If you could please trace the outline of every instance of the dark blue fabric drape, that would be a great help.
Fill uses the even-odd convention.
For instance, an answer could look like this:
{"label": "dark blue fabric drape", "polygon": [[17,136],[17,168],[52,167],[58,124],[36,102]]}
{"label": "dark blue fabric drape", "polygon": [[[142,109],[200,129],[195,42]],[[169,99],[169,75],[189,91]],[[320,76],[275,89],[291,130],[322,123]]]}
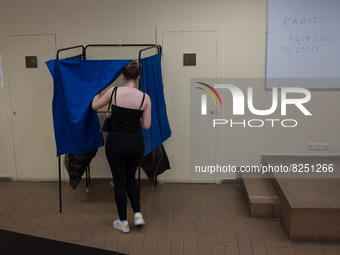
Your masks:
{"label": "dark blue fabric drape", "polygon": [[[72,58],[59,60],[51,60],[45,63],[50,71],[54,81],[54,93],[52,106],[54,127],[57,150],[57,156],[69,153],[75,153],[80,154],[87,153],[104,145],[103,135],[100,130],[101,129],[97,114],[91,107],[93,97],[99,92],[107,87],[118,78],[124,65],[132,60],[83,60]],[[141,85],[142,91],[147,93],[150,97],[152,104],[152,122],[150,130],[142,130],[145,142],[145,156],[170,137],[171,133],[166,111],[163,89],[161,66],[161,55],[158,54],[141,60]]]}
{"label": "dark blue fabric drape", "polygon": [[141,90],[149,95],[151,100],[152,110],[152,121],[151,126],[149,130],[142,130],[144,136],[145,146],[145,155],[146,155],[158,147],[158,146],[171,136],[171,131],[167,116],[166,107],[163,90],[163,86],[161,64],[161,54],[156,54],[156,55],[142,59],[141,59],[140,63],[141,69]]}
{"label": "dark blue fabric drape", "polygon": [[51,60],[46,63],[54,80],[54,93],[52,105],[54,130],[57,149],[57,156],[69,153],[86,153],[104,145],[103,135],[100,130],[101,129],[97,114],[91,107],[93,97],[99,92],[109,86],[112,82],[118,78],[124,65],[132,60],[89,60],[67,59],[61,60]]}

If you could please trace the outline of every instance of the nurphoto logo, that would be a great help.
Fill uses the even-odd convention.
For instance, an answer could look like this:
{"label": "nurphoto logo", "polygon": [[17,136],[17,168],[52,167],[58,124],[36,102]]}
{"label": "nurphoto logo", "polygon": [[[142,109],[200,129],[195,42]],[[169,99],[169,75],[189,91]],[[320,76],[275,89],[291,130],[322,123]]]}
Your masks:
{"label": "nurphoto logo", "polygon": [[[311,97],[311,93],[308,89],[296,87],[286,87],[280,88],[280,96],[278,92],[279,88],[272,88],[272,103],[270,108],[261,110],[254,107],[253,88],[248,86],[246,96],[238,86],[231,84],[214,84],[213,86],[202,82],[196,82],[202,86],[195,88],[202,90],[201,99],[201,115],[207,115],[207,96],[208,94],[216,106],[218,105],[215,96],[219,101],[221,107],[231,107],[228,104],[223,106],[220,94],[224,93],[231,93],[232,97],[232,110],[233,116],[240,116],[245,115],[245,100],[247,103],[246,105],[251,113],[258,116],[264,116],[268,117],[264,119],[262,118],[237,121],[230,119],[213,119],[213,127],[220,125],[228,125],[231,127],[235,126],[252,127],[261,127],[267,124],[274,128],[276,124],[280,124],[283,127],[296,127],[298,124],[297,120],[293,119],[284,119],[268,118],[277,111],[279,103],[280,105],[280,116],[287,116],[287,105],[293,105],[299,109],[304,116],[312,116],[311,112],[303,105],[310,101]],[[219,89],[220,95],[217,91]]]}

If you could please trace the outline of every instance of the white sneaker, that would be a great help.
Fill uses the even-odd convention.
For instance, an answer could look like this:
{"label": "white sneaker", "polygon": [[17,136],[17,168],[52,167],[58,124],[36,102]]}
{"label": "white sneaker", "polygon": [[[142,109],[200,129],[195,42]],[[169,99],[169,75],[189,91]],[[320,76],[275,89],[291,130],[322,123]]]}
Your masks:
{"label": "white sneaker", "polygon": [[134,214],[134,223],[136,226],[139,225],[143,225],[145,224],[142,214],[139,212],[138,212]]}
{"label": "white sneaker", "polygon": [[130,230],[129,226],[128,221],[124,220],[126,221],[115,220],[113,223],[113,227],[117,229],[123,233],[129,233],[130,231]]}

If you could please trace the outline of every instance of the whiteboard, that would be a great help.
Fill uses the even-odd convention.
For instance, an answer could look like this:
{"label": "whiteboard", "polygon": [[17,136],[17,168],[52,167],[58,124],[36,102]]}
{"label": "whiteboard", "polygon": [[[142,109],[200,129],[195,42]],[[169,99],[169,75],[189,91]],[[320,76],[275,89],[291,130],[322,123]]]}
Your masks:
{"label": "whiteboard", "polygon": [[340,89],[340,0],[268,0],[267,33],[266,80],[266,88],[281,87],[302,87],[310,89]]}

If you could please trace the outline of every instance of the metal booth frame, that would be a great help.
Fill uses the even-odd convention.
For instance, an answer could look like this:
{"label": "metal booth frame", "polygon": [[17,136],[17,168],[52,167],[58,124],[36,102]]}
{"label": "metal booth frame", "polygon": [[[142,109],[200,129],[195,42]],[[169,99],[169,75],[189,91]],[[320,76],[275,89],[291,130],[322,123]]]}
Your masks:
{"label": "metal booth frame", "polygon": [[[81,48],[82,51],[81,56],[83,60],[86,60],[86,55],[87,57],[86,50],[90,47],[145,47],[147,48],[140,49],[138,55],[138,59],[140,64],[141,57],[143,52],[152,49],[156,48],[159,54],[162,50],[160,45],[154,44],[90,44],[85,46],[81,45],[80,45],[64,48],[57,50],[56,57],[56,59],[59,59],[60,52],[74,49]],[[61,176],[61,156],[58,156],[58,160],[59,182],[59,212],[62,213],[62,197]],[[88,166],[85,172],[86,172],[86,192],[90,191],[89,190],[88,188],[91,183],[90,172],[90,166]],[[140,191],[140,165],[138,168],[138,185]],[[141,85],[139,80],[139,89],[141,89]]]}

